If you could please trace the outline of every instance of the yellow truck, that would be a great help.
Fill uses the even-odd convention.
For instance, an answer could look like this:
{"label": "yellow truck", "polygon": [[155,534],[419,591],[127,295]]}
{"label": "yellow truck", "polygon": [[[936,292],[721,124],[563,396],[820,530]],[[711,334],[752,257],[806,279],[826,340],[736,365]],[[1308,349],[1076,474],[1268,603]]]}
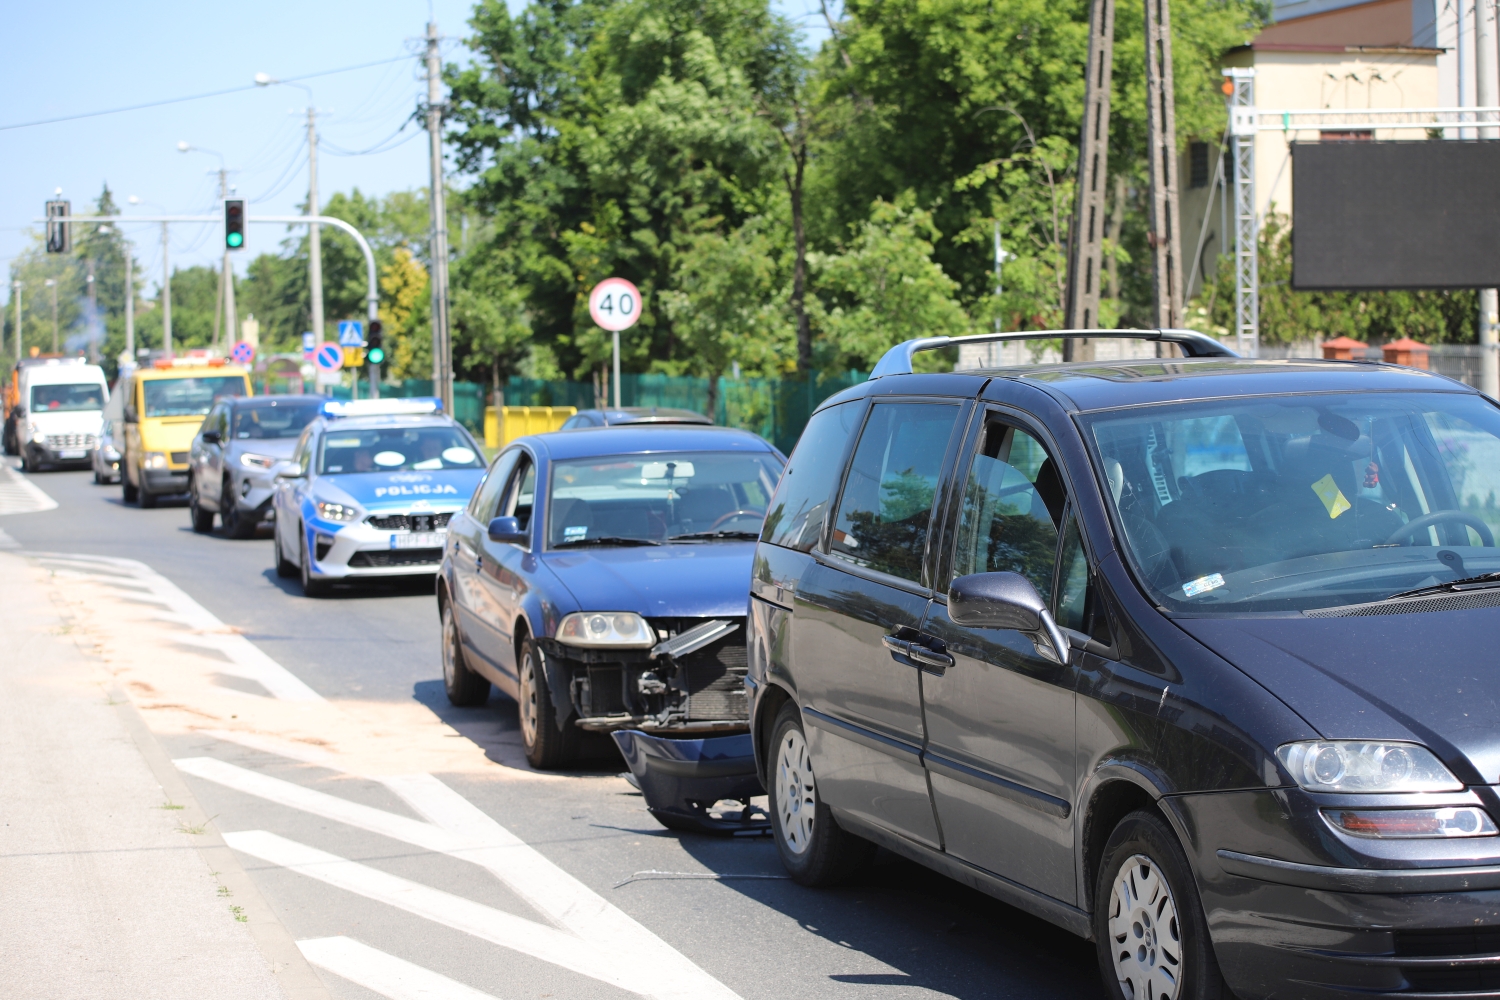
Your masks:
{"label": "yellow truck", "polygon": [[186,493],[189,485],[189,453],[194,436],[215,401],[225,396],[249,396],[253,394],[248,370],[224,363],[219,359],[183,358],[157,360],[151,367],[137,369],[122,380],[124,430],[120,473],[124,502],[152,508],[162,496]]}

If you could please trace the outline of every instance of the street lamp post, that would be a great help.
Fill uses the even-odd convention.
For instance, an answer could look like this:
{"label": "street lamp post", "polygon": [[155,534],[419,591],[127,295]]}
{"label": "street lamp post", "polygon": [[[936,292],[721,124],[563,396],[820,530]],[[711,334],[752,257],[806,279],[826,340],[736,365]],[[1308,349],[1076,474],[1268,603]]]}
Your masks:
{"label": "street lamp post", "polygon": [[22,301],[24,282],[16,280],[12,283],[14,291],[15,335],[15,356],[18,362],[22,356],[23,352],[22,324],[23,316]]}
{"label": "street lamp post", "polygon": [[[316,114],[311,88],[295,82],[278,80],[264,73],[257,73],[254,78],[255,84],[262,87],[277,85],[293,86],[305,91],[308,95],[307,120],[309,159],[309,187],[307,215],[314,218],[320,214],[317,181],[317,147]],[[311,325],[316,338],[321,342],[324,330],[324,315],[321,261],[320,227],[317,223],[309,223],[309,276],[311,300]]]}
{"label": "street lamp post", "polygon": [[59,326],[57,292],[57,280],[48,278],[44,284],[51,289],[51,302],[53,333],[52,338],[52,354],[59,354]]}

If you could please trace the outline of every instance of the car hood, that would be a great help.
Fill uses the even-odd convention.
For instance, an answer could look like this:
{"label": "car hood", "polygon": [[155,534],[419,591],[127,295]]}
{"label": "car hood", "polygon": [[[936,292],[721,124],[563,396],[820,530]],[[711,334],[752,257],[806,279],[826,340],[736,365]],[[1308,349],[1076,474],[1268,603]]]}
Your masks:
{"label": "car hood", "polygon": [[253,439],[235,440],[232,445],[232,449],[235,454],[256,454],[279,460],[289,459],[295,451],[297,438],[274,438],[272,439]]}
{"label": "car hood", "polygon": [[366,510],[407,509],[420,500],[435,506],[451,509],[466,504],[485,473],[483,469],[460,469],[428,472],[356,473],[319,477],[313,492],[322,497],[340,502],[350,499]]}
{"label": "car hood", "polygon": [[735,542],[587,549],[545,553],[543,559],[576,599],[579,610],[632,611],[650,617],[744,617],[747,613],[750,575],[755,543]]}
{"label": "car hood", "polygon": [[102,410],[64,410],[54,411],[40,410],[29,414],[27,418],[38,426],[42,434],[99,433],[103,421]]}
{"label": "car hood", "polygon": [[1224,619],[1176,619],[1180,627],[1269,689],[1326,738],[1410,739],[1427,745],[1452,765],[1466,757],[1478,775],[1459,775],[1467,781],[1500,782],[1500,672],[1495,669],[1494,637],[1500,633],[1500,607],[1394,615],[1312,619],[1258,618]]}

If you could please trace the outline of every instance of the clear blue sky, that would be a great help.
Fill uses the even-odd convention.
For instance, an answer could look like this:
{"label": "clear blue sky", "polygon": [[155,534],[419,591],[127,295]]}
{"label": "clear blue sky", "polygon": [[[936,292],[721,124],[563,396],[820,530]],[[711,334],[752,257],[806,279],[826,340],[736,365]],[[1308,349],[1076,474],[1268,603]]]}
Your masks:
{"label": "clear blue sky", "polygon": [[[372,195],[427,184],[425,132],[408,125],[408,141],[380,154],[336,156],[333,149],[364,150],[395,134],[425,91],[417,52],[431,10],[446,37],[445,60],[466,62],[468,53],[462,45],[473,0],[262,1],[232,4],[165,2],[123,4],[101,0],[53,0],[46,3],[8,5],[5,20],[8,53],[0,63],[0,126],[99,110],[248,85],[258,71],[285,78],[406,55],[395,63],[303,81],[312,88],[321,119],[319,185],[321,197],[356,186]],[[78,211],[91,204],[107,181],[123,208],[131,194],[144,200],[126,211],[174,214],[216,214],[216,157],[176,150],[181,140],[222,154],[250,214],[294,214],[306,191],[305,92],[291,87],[272,87],[166,106],[0,132],[0,267],[27,245],[27,231],[57,187]],[[172,226],[171,262],[176,267],[217,261],[219,253],[219,227]],[[159,225],[126,226],[145,272],[156,280],[161,272]],[[778,0],[778,7],[798,20],[814,43],[827,35],[815,0]],[[239,264],[284,238],[281,227],[251,226]]]}

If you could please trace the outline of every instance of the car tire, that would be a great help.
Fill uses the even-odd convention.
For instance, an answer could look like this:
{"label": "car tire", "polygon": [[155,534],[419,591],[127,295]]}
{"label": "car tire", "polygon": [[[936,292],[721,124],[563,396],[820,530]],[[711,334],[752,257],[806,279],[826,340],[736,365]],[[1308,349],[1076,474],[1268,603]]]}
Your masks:
{"label": "car tire", "polygon": [[1127,815],[1115,828],[1104,849],[1095,890],[1094,931],[1100,970],[1107,992],[1115,1000],[1147,996],[1157,1000],[1229,1000],[1233,996],[1224,981],[1218,965],[1190,865],[1173,831],[1156,811],[1140,810]]}
{"label": "car tire", "polygon": [[190,482],[189,501],[189,512],[191,525],[194,532],[200,534],[206,534],[211,532],[213,528],[214,518],[213,512],[207,511],[202,508],[196,483],[196,477]]}
{"label": "car tire", "polygon": [[220,519],[224,532],[228,537],[241,540],[248,539],[254,535],[257,525],[256,520],[245,516],[238,506],[233,489],[233,483],[227,476],[222,483],[220,497]]}
{"label": "car tire", "polygon": [[276,574],[279,578],[288,579],[298,576],[299,572],[298,566],[284,557],[279,530],[274,533],[273,544],[273,562]]}
{"label": "car tire", "polygon": [[441,651],[445,692],[452,706],[471,707],[484,704],[488,700],[491,684],[487,679],[468,668],[456,617],[451,600],[444,601],[441,622]]}
{"label": "car tire", "polygon": [[310,597],[322,596],[328,592],[329,585],[326,581],[315,578],[311,573],[311,560],[306,545],[306,541],[299,530],[299,560],[298,569],[300,577],[301,587],[305,596]]}
{"label": "car tire", "polygon": [[122,469],[121,477],[122,493],[122,502],[128,505],[139,503],[140,493],[138,487],[132,484],[128,478],[128,474]]}
{"label": "car tire", "polygon": [[577,753],[579,733],[567,718],[560,727],[547,679],[544,654],[530,636],[521,642],[518,658],[518,700],[523,746],[527,760],[535,768],[541,770],[559,769],[571,763]]}
{"label": "car tire", "polygon": [[794,881],[806,886],[826,886],[842,882],[873,858],[875,845],[842,829],[817,793],[810,752],[798,709],[789,701],[780,710],[773,725],[766,782],[774,837],[782,862]]}

